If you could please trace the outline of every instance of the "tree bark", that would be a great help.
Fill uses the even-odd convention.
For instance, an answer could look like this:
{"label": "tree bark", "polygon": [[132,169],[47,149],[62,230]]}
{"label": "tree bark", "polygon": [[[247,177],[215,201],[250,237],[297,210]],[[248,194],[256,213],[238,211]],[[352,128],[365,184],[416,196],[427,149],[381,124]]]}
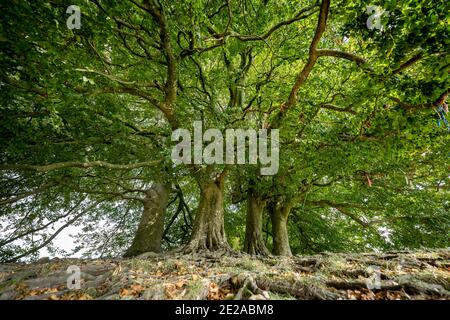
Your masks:
{"label": "tree bark", "polygon": [[247,207],[246,230],[244,245],[244,251],[252,255],[270,255],[269,251],[266,247],[262,235],[262,226],[263,214],[266,203],[266,201],[260,198],[255,192],[254,188],[249,188],[248,194]]}
{"label": "tree bark", "polygon": [[223,173],[212,181],[198,180],[199,186],[201,191],[199,204],[194,222],[194,227],[192,232],[190,241],[184,250],[190,252],[226,250],[230,249],[226,238],[224,224],[223,190],[224,180],[224,175]]}
{"label": "tree bark", "polygon": [[161,252],[161,241],[164,230],[164,221],[168,199],[168,190],[166,186],[162,184],[156,184],[146,191],[146,194],[143,200],[144,208],[138,228],[131,246],[126,252],[124,256],[129,257],[135,256],[147,252]]}
{"label": "tree bark", "polygon": [[289,241],[288,230],[287,226],[288,218],[291,208],[290,206],[281,206],[275,205],[271,215],[272,221],[273,247],[273,254],[283,256],[291,256],[292,254],[290,248]]}

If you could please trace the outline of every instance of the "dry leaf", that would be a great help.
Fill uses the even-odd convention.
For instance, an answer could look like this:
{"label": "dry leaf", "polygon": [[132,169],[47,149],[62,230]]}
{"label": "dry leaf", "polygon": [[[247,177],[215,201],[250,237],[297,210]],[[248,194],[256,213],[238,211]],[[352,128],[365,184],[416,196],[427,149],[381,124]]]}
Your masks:
{"label": "dry leaf", "polygon": [[174,284],[165,284],[165,290],[166,296],[170,299],[174,299],[176,295],[175,296],[176,290],[176,288]]}
{"label": "dry leaf", "polygon": [[132,290],[123,288],[119,290],[119,296],[132,296],[133,294],[132,295]]}
{"label": "dry leaf", "polygon": [[175,285],[178,289],[183,287],[186,283],[187,281],[185,279],[181,279],[183,280],[178,281]]}

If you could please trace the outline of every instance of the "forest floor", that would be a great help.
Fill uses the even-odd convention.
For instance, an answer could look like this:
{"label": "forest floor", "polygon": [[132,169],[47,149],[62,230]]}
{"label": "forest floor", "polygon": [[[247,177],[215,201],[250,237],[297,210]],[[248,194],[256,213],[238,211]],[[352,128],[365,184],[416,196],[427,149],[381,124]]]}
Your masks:
{"label": "forest floor", "polygon": [[[0,299],[49,300],[79,300],[102,299],[106,300],[187,299],[244,299],[257,300],[292,299],[450,299],[450,248],[444,249],[379,253],[325,253],[308,256],[296,256],[288,258],[273,257],[257,258],[243,254],[184,255],[180,254],[162,255],[150,253],[131,259],[109,259],[95,260],[44,258],[32,264],[0,264]],[[81,289],[67,289],[67,268],[72,265],[78,266],[81,270],[80,279]]]}

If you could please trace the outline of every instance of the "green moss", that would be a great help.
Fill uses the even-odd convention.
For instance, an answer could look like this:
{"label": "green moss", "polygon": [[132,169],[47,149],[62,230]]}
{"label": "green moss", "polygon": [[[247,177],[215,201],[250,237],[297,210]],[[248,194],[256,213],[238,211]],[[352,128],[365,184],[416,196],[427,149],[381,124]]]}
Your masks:
{"label": "green moss", "polygon": [[186,295],[182,298],[189,300],[197,300],[204,297],[201,296],[203,296],[207,289],[205,286],[205,282],[201,279],[196,279],[198,280],[192,280],[187,283],[186,290]]}
{"label": "green moss", "polygon": [[297,299],[293,296],[288,294],[280,294],[271,292],[269,293],[270,297],[270,300],[295,300]]}

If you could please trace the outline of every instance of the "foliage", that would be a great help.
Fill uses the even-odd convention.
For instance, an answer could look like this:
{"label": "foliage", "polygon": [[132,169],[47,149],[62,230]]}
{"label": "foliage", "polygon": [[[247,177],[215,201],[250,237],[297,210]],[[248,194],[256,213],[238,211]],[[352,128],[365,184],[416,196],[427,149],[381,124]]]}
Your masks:
{"label": "foliage", "polygon": [[[142,208],[141,197],[153,182],[166,182],[173,188],[165,224],[164,249],[177,247],[188,242],[199,200],[199,188],[188,166],[173,166],[171,159],[171,130],[177,127],[191,128],[194,120],[203,120],[204,126],[221,129],[279,127],[281,140],[280,169],[276,176],[260,177],[253,165],[228,167],[226,189],[225,226],[229,239],[243,239],[245,233],[246,191],[252,182],[260,195],[278,203],[292,203],[289,232],[294,253],[448,246],[448,231],[450,226],[449,177],[450,133],[438,125],[433,103],[449,88],[448,5],[444,0],[374,1],[390,13],[383,18],[384,31],[366,28],[366,1],[331,1],[326,28],[317,48],[322,51],[306,80],[299,88],[294,105],[284,106],[311,55],[311,41],[316,33],[321,3],[307,0],[259,1],[115,1],[79,0],[70,2],[82,8],[82,28],[70,30],[65,26],[67,1],[13,1],[0,3],[2,15],[0,29],[0,162],[0,259],[6,261],[27,256],[53,244],[53,237],[70,225],[80,226],[76,248],[91,256],[118,255],[128,246],[136,228]],[[271,246],[270,216],[265,213],[263,226],[266,245]],[[115,168],[100,165],[98,161],[119,166]],[[41,166],[53,164],[66,164],[59,168]],[[217,165],[213,172],[222,171],[225,167]],[[79,163],[91,163],[90,167],[80,167]]]}

